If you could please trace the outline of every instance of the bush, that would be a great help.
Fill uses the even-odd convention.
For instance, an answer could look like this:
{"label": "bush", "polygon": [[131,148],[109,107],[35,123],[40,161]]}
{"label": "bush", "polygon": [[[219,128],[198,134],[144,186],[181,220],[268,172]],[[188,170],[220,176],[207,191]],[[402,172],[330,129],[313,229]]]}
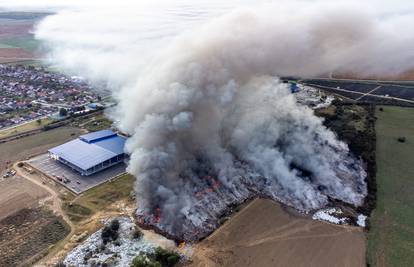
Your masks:
{"label": "bush", "polygon": [[60,108],[59,113],[60,116],[62,117],[66,117],[68,115],[68,111],[64,108]]}
{"label": "bush", "polygon": [[397,142],[404,143],[406,142],[406,138],[404,137],[399,137],[397,140],[399,141]]}
{"label": "bush", "polygon": [[115,219],[111,222],[110,227],[113,231],[118,231],[119,229],[120,224],[118,220],[116,219]]}
{"label": "bush", "polygon": [[63,262],[59,262],[53,267],[66,267],[66,266]]}
{"label": "bush", "polygon": [[180,255],[178,253],[171,251],[166,250],[160,247],[155,248],[155,249],[153,253],[147,253],[149,254],[142,253],[135,257],[133,261],[132,262],[131,267],[172,267],[178,263],[180,259]]}
{"label": "bush", "polygon": [[112,221],[109,226],[105,226],[102,231],[101,236],[104,244],[108,243],[109,242],[114,241],[118,238],[119,234],[118,235],[119,225],[119,221],[115,219],[115,220]]}
{"label": "bush", "polygon": [[132,267],[162,267],[162,265],[158,262],[154,261],[149,258],[144,254],[141,254],[139,255],[133,259],[131,266]]}
{"label": "bush", "polygon": [[140,239],[143,235],[143,234],[139,229],[135,229],[133,233],[133,238],[136,239]]}
{"label": "bush", "polygon": [[161,263],[161,266],[170,267],[174,266],[180,259],[180,258],[179,254],[173,251],[169,251],[160,247],[157,247],[155,250],[153,255],[154,259],[160,263]]}

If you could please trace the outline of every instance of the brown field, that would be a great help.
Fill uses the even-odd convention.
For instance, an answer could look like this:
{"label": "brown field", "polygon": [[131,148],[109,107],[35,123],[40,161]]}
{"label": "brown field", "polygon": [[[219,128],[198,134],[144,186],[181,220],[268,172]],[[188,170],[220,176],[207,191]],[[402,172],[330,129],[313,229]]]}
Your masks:
{"label": "brown field", "polygon": [[34,55],[21,48],[0,48],[0,60],[5,61],[12,59],[33,59],[34,57]]}
{"label": "brown field", "polygon": [[[359,73],[334,73],[333,76],[334,78],[345,79],[365,79],[372,80],[370,79],[377,80],[383,80],[404,81],[413,81],[414,79],[414,70],[410,70],[405,72],[397,74],[386,76],[367,75],[363,75]],[[330,76],[328,75],[321,75],[327,78]]]}
{"label": "brown field", "polygon": [[[32,174],[33,182],[22,177],[19,172],[16,176],[0,180],[0,266],[18,266],[24,264],[30,266],[32,261],[34,261],[48,253],[50,246],[55,244],[69,234],[70,230],[69,226],[60,218],[50,212],[46,207],[50,208],[57,214],[61,215],[60,209],[56,197],[60,193],[61,189],[52,185],[47,185],[51,188],[48,193],[46,186],[47,181],[43,181],[36,176]],[[56,129],[44,132],[12,141],[0,144],[0,172],[16,161],[23,160],[34,155],[45,152],[49,148],[67,141],[83,133],[80,128],[68,127],[61,127]],[[50,192],[57,191],[52,195]],[[37,180],[36,184],[33,180]]]}
{"label": "brown field", "polygon": [[33,257],[43,256],[47,252],[49,247],[65,237],[68,233],[69,229],[65,223],[59,218],[55,216],[49,211],[39,208],[43,203],[51,200],[51,195],[43,188],[35,184],[28,180],[16,175],[16,176],[0,180],[0,266],[18,266],[24,263],[30,264]]}
{"label": "brown field", "polygon": [[366,266],[365,258],[366,248],[364,231],[358,228],[338,226],[316,221],[284,211],[279,204],[268,200],[257,199],[252,202],[240,212],[236,214],[212,235],[197,245],[194,250],[193,261],[187,266],[253,266],[257,267],[274,266],[308,266],[322,267],[347,266]]}
{"label": "brown field", "polygon": [[46,152],[50,148],[63,143],[67,141],[75,138],[83,133],[81,129],[72,127],[61,127],[48,131],[42,132],[38,134],[22,138],[12,141],[0,144],[0,173],[6,169],[12,163],[19,160],[23,160],[34,155],[40,154]]}
{"label": "brown field", "polygon": [[0,223],[0,266],[15,266],[30,265],[33,257],[41,253],[46,253],[49,247],[65,237],[69,232],[68,226],[60,219],[49,212],[41,209],[24,209],[4,219]]}
{"label": "brown field", "polygon": [[44,198],[48,196],[48,194],[45,190],[40,187],[21,177],[17,176],[0,181],[0,221],[6,217],[22,209],[27,208],[32,208],[37,206],[39,200]]}
{"label": "brown field", "polygon": [[7,38],[24,35],[30,32],[33,28],[33,23],[1,23],[0,26],[0,37],[3,38]]}

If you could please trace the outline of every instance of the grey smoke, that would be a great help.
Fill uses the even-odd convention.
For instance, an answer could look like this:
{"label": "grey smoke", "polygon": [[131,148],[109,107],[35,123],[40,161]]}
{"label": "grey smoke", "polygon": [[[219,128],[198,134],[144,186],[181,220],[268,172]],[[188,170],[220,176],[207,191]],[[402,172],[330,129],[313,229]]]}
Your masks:
{"label": "grey smoke", "polygon": [[[131,135],[126,148],[130,156],[128,171],[135,176],[139,216],[153,214],[158,207],[162,215],[161,221],[153,223],[169,233],[191,239],[190,233],[199,236],[196,232],[216,227],[217,218],[227,207],[257,194],[272,198],[303,211],[308,211],[326,206],[330,197],[355,205],[361,205],[366,195],[365,173],[361,162],[350,153],[347,146],[322,124],[309,108],[299,105],[278,77],[288,75],[313,77],[334,71],[381,75],[397,74],[414,68],[414,36],[407,25],[413,25],[413,17],[406,14],[388,14],[362,11],[353,5],[342,4],[338,7],[323,2],[290,12],[289,3],[282,5],[271,5],[264,8],[247,8],[234,11],[214,19],[207,23],[196,22],[196,28],[189,31],[187,22],[181,24],[185,30],[182,34],[160,38],[158,42],[140,38],[143,33],[134,29],[133,12],[123,13],[126,23],[106,9],[104,13],[112,15],[109,19],[115,24],[108,25],[100,18],[97,25],[92,21],[83,27],[77,23],[68,26],[69,19],[79,18],[82,23],[89,11],[79,13],[64,12],[48,19],[39,25],[36,36],[52,47],[52,60],[64,68],[96,80],[104,80],[112,87],[119,106],[110,114],[116,119],[121,130]],[[105,25],[115,32],[113,37],[103,33]],[[310,178],[302,172],[311,172]]]}

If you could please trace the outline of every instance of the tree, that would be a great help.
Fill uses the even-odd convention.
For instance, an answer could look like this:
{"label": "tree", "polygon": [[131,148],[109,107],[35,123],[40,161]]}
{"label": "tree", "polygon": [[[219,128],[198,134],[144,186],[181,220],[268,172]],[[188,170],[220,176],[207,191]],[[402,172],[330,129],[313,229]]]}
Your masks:
{"label": "tree", "polygon": [[105,226],[102,231],[101,236],[102,239],[104,244],[105,244],[111,241],[115,241],[118,237],[119,236],[118,232],[119,228],[119,221],[116,219],[114,219],[110,224],[109,226]]}
{"label": "tree", "polygon": [[39,119],[36,120],[37,124],[40,125],[41,125],[42,121],[43,120],[39,118]]}
{"label": "tree", "polygon": [[162,265],[158,262],[154,261],[150,259],[144,254],[140,254],[134,258],[132,262],[131,267],[162,267]]}
{"label": "tree", "polygon": [[139,239],[143,236],[142,232],[138,229],[135,229],[133,233],[133,238],[135,239]]}
{"label": "tree", "polygon": [[113,231],[117,231],[119,230],[119,226],[120,226],[119,220],[115,219],[111,222],[110,226]]}
{"label": "tree", "polygon": [[160,247],[157,247],[155,250],[153,255],[152,256],[154,260],[160,263],[164,267],[171,267],[178,263],[180,259],[180,255],[177,253],[176,252],[167,250]]}
{"label": "tree", "polygon": [[397,142],[404,143],[406,142],[406,137],[400,137],[397,139],[399,141]]}
{"label": "tree", "polygon": [[59,113],[60,116],[62,117],[66,117],[68,113],[68,111],[64,108],[60,108]]}

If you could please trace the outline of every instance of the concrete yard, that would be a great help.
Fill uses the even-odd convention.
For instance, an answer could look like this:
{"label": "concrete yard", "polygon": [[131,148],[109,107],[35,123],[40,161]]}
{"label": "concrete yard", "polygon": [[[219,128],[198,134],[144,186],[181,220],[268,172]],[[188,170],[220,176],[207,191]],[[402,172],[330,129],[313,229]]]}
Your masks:
{"label": "concrete yard", "polygon": [[[114,177],[118,176],[126,171],[126,166],[124,163],[118,164],[102,171],[89,176],[83,176],[76,172],[71,169],[65,165],[59,162],[49,158],[48,154],[43,154],[28,161],[30,165],[39,170],[65,187],[76,194],[82,193],[96,186],[108,181]],[[63,180],[67,179],[67,183],[58,180],[57,177],[59,177]]]}

